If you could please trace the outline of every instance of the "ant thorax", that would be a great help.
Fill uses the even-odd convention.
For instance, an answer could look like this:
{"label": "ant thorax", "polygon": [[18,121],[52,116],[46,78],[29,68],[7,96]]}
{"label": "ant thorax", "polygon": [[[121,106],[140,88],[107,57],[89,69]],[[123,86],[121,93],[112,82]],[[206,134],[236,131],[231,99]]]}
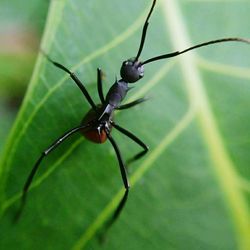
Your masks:
{"label": "ant thorax", "polygon": [[118,107],[121,103],[125,97],[129,89],[130,89],[127,82],[122,79],[120,80],[115,82],[111,87],[108,92],[106,96],[106,98],[105,102],[113,107],[114,109]]}

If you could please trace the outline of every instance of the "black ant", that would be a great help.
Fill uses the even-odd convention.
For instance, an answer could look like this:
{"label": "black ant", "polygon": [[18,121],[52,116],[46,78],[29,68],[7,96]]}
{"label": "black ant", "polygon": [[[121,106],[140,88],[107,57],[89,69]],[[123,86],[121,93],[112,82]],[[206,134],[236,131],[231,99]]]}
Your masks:
{"label": "black ant", "polygon": [[96,143],[104,143],[107,139],[111,143],[115,151],[119,165],[122,178],[125,189],[125,192],[121,200],[110,219],[109,219],[104,226],[104,233],[114,223],[123,209],[128,197],[129,189],[129,182],[126,167],[122,155],[116,142],[110,134],[113,127],[123,134],[142,147],[142,151],[138,153],[128,161],[130,163],[144,156],[148,151],[148,147],[145,143],[132,133],[115,123],[113,120],[114,110],[120,110],[127,109],[144,102],[147,98],[140,98],[127,104],[121,104],[130,89],[129,84],[135,83],[144,76],[144,65],[159,60],[174,57],[194,49],[212,44],[233,41],[246,43],[250,44],[250,40],[239,38],[224,38],[210,41],[193,46],[184,50],[161,55],[142,61],[139,60],[144,44],[150,17],[153,11],[156,1],[157,0],[153,0],[152,5],[144,24],[141,37],[140,45],[136,56],[123,62],[120,70],[121,80],[116,80],[107,93],[106,97],[104,97],[102,86],[102,72],[100,68],[97,69],[97,82],[98,92],[101,104],[96,105],[82,83],[74,73],[61,64],[52,60],[49,56],[44,53],[48,60],[54,64],[55,66],[68,73],[72,79],[77,85],[87,100],[91,107],[90,111],[85,116],[79,126],[73,128],[60,137],[43,152],[33,167],[29,175],[23,188],[21,203],[20,207],[16,216],[17,220],[20,216],[25,204],[27,193],[34,176],[37,171],[40,164],[44,158],[48,155],[63,142],[72,135],[79,131],[86,139]]}

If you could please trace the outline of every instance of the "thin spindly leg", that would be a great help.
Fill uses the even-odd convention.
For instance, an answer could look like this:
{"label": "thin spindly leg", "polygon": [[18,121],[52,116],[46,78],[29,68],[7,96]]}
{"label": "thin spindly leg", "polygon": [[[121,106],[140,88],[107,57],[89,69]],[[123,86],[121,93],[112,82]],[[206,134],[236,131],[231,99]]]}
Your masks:
{"label": "thin spindly leg", "polygon": [[120,151],[116,142],[115,141],[111,136],[107,130],[106,132],[107,136],[113,147],[115,151],[118,161],[120,169],[121,174],[123,181],[125,189],[125,192],[123,196],[115,210],[113,214],[108,220],[105,224],[103,228],[103,231],[101,235],[101,239],[102,241],[105,240],[105,235],[108,230],[117,219],[125,205],[128,197],[129,189],[129,185],[126,168],[122,158],[121,155]]}
{"label": "thin spindly leg", "polygon": [[72,135],[77,132],[88,128],[88,126],[84,125],[86,126],[79,126],[72,129],[68,131],[59,138],[45,150],[42,153],[40,157],[36,162],[31,171],[27,179],[23,188],[20,207],[17,212],[15,217],[15,221],[17,221],[20,217],[24,207],[26,200],[28,191],[34,177],[43,159],[47,156],[64,141]]}
{"label": "thin spindly leg", "polygon": [[130,108],[139,104],[148,100],[150,98],[144,97],[142,98],[140,98],[136,100],[131,102],[117,107],[116,109],[118,110],[122,110]]}
{"label": "thin spindly leg", "polygon": [[140,152],[130,159],[128,160],[128,164],[130,164],[136,160],[137,160],[145,155],[148,151],[148,146],[143,142],[136,136],[127,130],[121,127],[113,122],[112,123],[113,127],[115,128],[122,133],[128,137],[143,148],[143,151]]}
{"label": "thin spindly leg", "polygon": [[48,60],[52,63],[57,67],[66,72],[70,75],[71,79],[75,82],[81,91],[84,95],[88,102],[94,110],[96,110],[96,106],[89,94],[87,90],[84,86],[83,84],[76,75],[67,68],[61,64],[52,60],[47,54],[42,51],[42,52]]}
{"label": "thin spindly leg", "polygon": [[103,89],[102,76],[103,74],[100,68],[98,68],[97,71],[97,84],[99,97],[101,101],[102,104],[106,103],[105,102],[104,94],[103,93]]}

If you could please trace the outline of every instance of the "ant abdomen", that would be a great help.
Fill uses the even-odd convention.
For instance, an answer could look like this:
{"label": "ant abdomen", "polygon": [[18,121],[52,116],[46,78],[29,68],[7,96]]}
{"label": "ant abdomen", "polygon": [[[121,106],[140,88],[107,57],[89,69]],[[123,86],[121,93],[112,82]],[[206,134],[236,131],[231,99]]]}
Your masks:
{"label": "ant abdomen", "polygon": [[99,119],[104,110],[103,109],[103,105],[99,104],[96,106],[96,110],[92,109],[89,110],[89,111],[84,117],[81,123],[82,126],[88,126],[89,128],[88,130],[84,129],[80,130],[81,134],[88,140],[92,142],[100,144],[105,142],[107,139],[107,137],[105,129],[108,129],[110,132],[112,128],[111,121],[112,115],[111,117],[110,115],[108,119],[103,118],[105,122],[101,123]]}

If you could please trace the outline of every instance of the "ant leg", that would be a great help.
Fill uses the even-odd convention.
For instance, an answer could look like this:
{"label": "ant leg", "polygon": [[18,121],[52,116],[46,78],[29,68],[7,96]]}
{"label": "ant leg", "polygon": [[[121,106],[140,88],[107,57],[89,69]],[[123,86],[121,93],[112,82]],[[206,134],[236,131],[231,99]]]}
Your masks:
{"label": "ant leg", "polygon": [[101,101],[102,105],[103,104],[105,103],[105,99],[103,94],[103,90],[102,77],[103,73],[99,67],[97,70],[97,84],[99,97]]}
{"label": "ant leg", "polygon": [[17,221],[20,217],[24,207],[26,201],[27,193],[34,177],[37,171],[39,166],[43,159],[45,157],[61,144],[64,141],[69,137],[80,130],[83,130],[87,128],[89,126],[83,125],[85,126],[79,126],[72,129],[68,131],[59,138],[45,150],[42,153],[40,157],[36,162],[31,171],[27,179],[23,188],[22,194],[20,207],[19,208],[14,219],[14,221]]}
{"label": "ant leg", "polygon": [[116,109],[118,110],[122,110],[130,108],[143,102],[148,100],[150,98],[144,97],[142,98],[140,98],[136,100],[131,102],[117,107]]}
{"label": "ant leg", "polygon": [[122,133],[131,139],[136,143],[142,147],[143,149],[144,150],[138,153],[133,157],[130,159],[129,159],[127,163],[130,164],[135,161],[139,159],[145,155],[148,151],[148,146],[137,137],[133,134],[127,130],[121,127],[113,122],[112,123],[113,127],[115,128]]}
{"label": "ant leg", "polygon": [[125,189],[125,192],[121,200],[118,205],[113,214],[105,224],[103,228],[103,233],[101,233],[101,240],[102,242],[105,238],[105,234],[107,231],[117,219],[121,212],[124,207],[128,197],[129,189],[129,184],[126,169],[125,165],[121,156],[120,150],[119,149],[115,141],[111,136],[107,130],[106,131],[107,136],[113,147],[116,153],[119,164],[120,169],[124,185]]}
{"label": "ant leg", "polygon": [[71,79],[75,82],[84,95],[88,102],[95,111],[97,109],[95,104],[89,94],[87,90],[84,86],[83,84],[76,75],[67,68],[61,64],[52,60],[46,53],[42,51],[42,52],[47,59],[57,67],[66,72],[70,75]]}
{"label": "ant leg", "polygon": [[107,133],[107,136],[113,147],[116,153],[118,160],[121,173],[124,185],[126,189],[129,189],[129,184],[126,171],[126,168],[122,158],[121,155],[120,151],[116,143],[109,133]]}

